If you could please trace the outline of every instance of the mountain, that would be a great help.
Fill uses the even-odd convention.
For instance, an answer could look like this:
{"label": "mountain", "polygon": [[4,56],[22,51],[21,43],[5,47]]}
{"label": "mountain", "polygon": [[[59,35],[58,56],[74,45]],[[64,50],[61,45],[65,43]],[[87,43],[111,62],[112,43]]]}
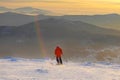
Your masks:
{"label": "mountain", "polygon": [[16,13],[8,12],[4,13],[0,13],[0,26],[18,26],[26,24],[34,21],[34,16],[25,15]]}
{"label": "mountain", "polygon": [[61,17],[67,19],[69,20],[80,21],[81,21],[92,24],[105,28],[115,29],[116,30],[120,30],[120,24],[119,23],[120,19],[120,15],[118,14],[108,14],[104,15],[92,15],[94,16],[90,15],[92,16],[88,15],[66,15]]}
{"label": "mountain", "polygon": [[29,7],[24,7],[13,9],[8,8],[4,7],[1,6],[0,9],[0,13],[9,12],[18,13],[28,15],[42,15],[40,14],[45,15],[53,13],[51,12],[50,11],[41,9]]}
{"label": "mountain", "polygon": [[[5,12],[17,14],[19,13],[21,16],[21,14],[27,16],[29,15],[29,17],[33,17],[32,15],[36,15],[38,16],[38,20],[50,18],[50,17],[59,18],[71,20],[76,21],[80,21],[91,24],[105,28],[117,30],[120,30],[120,26],[119,28],[120,24],[119,23],[120,19],[120,15],[118,14],[114,14],[113,12],[113,14],[97,15],[72,15],[56,16],[47,16],[53,13],[47,10],[40,9],[29,7],[23,7],[14,9],[10,9],[5,7],[0,7],[0,12],[1,12],[0,14],[1,16],[1,13],[4,14],[3,12]],[[33,22],[34,20],[34,18],[31,20],[31,18],[30,19],[28,18],[17,19],[17,18],[14,19],[14,17],[9,15],[10,16],[4,16],[2,15],[3,17],[0,16],[0,22],[0,26],[18,26],[22,25],[27,24],[30,22]],[[11,17],[12,17],[13,17],[12,19]]]}
{"label": "mountain", "polygon": [[0,13],[11,11],[13,9],[11,9],[4,7],[0,7]]}
{"label": "mountain", "polygon": [[20,8],[14,9],[14,11],[20,13],[25,14],[29,14],[34,15],[45,14],[43,15],[51,13],[50,11],[40,9],[29,7],[24,7]]}
{"label": "mountain", "polygon": [[[64,19],[49,18],[49,19],[40,20],[38,21],[27,24],[21,26],[9,28],[10,29],[6,28],[7,29],[0,27],[2,28],[0,32],[2,32],[0,38],[0,49],[1,53],[5,53],[0,55],[3,56],[9,55],[31,58],[38,58],[44,56],[42,55],[52,57],[54,56],[54,50],[55,46],[59,45],[63,48],[64,54],[64,58],[67,59],[65,60],[70,59],[78,61],[87,61],[85,60],[92,61],[110,61],[117,62],[113,59],[119,59],[120,53],[119,55],[120,43],[120,32],[115,30],[107,29],[99,27],[94,25],[79,21],[72,21]],[[9,31],[9,34],[4,32],[7,30]],[[43,53],[44,50],[47,53]],[[120,61],[118,60],[117,60],[118,62]]]}
{"label": "mountain", "polygon": [[57,16],[49,16],[40,14],[40,15],[35,16],[22,14],[13,12],[7,12],[3,13],[0,13],[0,26],[18,26],[26,24],[33,22],[37,20],[41,20],[51,18],[52,17],[57,18]]}
{"label": "mountain", "polygon": [[[116,14],[112,14],[100,15],[92,15],[94,16],[86,15],[72,15],[58,16],[54,16],[44,15],[45,13],[43,14],[44,11],[39,13],[40,14],[36,16],[29,15],[27,14],[32,14],[32,10],[34,13],[34,11],[38,11],[39,12],[39,9],[37,9],[29,7],[24,7],[26,8],[19,8],[15,10],[11,11],[13,12],[0,13],[0,26],[18,26],[30,23],[30,22],[34,22],[36,20],[41,20],[50,18],[63,19],[67,19],[73,21],[80,21],[91,24],[105,28],[117,30],[120,30],[119,26],[120,26],[119,22],[120,20],[120,15]],[[25,15],[26,14],[28,15]]]}

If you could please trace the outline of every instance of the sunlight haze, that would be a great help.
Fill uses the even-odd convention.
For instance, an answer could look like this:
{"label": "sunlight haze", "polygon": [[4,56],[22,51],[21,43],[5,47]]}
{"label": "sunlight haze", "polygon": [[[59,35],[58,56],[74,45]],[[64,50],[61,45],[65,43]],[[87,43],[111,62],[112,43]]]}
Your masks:
{"label": "sunlight haze", "polygon": [[120,12],[120,0],[75,0],[77,1],[73,0],[1,0],[0,3],[1,6],[4,7],[11,8],[15,9],[13,8],[26,7],[30,7],[42,9],[51,11],[54,13],[52,14],[61,15],[67,15],[65,14],[74,15],[79,14],[83,15],[87,15],[90,14],[88,15],[101,14],[117,13],[119,14]]}

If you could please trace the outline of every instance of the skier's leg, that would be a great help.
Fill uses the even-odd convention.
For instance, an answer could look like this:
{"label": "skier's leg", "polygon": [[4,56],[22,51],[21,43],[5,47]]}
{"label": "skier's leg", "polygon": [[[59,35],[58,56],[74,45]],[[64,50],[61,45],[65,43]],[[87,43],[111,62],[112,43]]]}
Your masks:
{"label": "skier's leg", "polygon": [[62,64],[62,58],[60,56],[59,61],[60,59],[60,64]]}
{"label": "skier's leg", "polygon": [[57,64],[61,63],[59,61],[59,59],[60,58],[56,57]]}

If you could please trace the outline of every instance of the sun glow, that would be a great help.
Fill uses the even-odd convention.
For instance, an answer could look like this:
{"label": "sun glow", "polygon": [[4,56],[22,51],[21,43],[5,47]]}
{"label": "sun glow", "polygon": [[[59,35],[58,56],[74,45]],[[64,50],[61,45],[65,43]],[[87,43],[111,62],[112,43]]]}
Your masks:
{"label": "sun glow", "polygon": [[23,1],[17,2],[20,0],[18,0],[15,2],[11,1],[13,2],[7,2],[8,1],[6,0],[6,2],[1,1],[0,0],[0,5],[5,7],[12,8],[25,7],[27,6],[41,9],[48,10],[54,13],[55,14],[61,15],[68,14],[99,14],[114,13],[120,13],[120,0],[75,0],[77,1],[73,0],[56,0],[58,1],[52,0],[44,0],[46,1],[40,0],[36,0],[32,1],[32,0],[30,1],[26,0],[26,2],[21,2]]}

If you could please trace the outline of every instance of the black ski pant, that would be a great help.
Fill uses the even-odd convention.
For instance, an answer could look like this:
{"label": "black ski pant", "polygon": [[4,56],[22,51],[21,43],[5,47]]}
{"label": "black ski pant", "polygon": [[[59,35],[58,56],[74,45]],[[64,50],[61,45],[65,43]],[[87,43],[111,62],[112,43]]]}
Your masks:
{"label": "black ski pant", "polygon": [[56,60],[58,64],[62,64],[62,61],[61,57],[56,57]]}

